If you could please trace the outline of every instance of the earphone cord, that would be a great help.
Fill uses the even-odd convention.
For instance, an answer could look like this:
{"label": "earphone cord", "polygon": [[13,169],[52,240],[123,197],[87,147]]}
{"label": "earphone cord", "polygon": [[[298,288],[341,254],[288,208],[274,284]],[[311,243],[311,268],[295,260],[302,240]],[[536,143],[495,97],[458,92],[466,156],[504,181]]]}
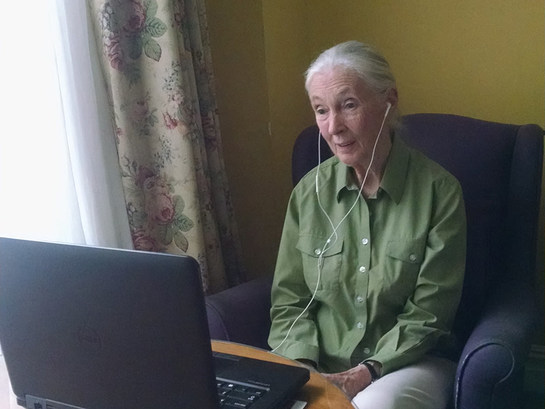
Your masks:
{"label": "earphone cord", "polygon": [[[355,201],[345,215],[335,227],[334,224],[322,205],[319,194],[319,175],[321,159],[321,148],[320,144],[321,138],[321,132],[319,132],[318,139],[318,164],[316,168],[315,185],[317,200],[319,206],[322,212],[326,217],[333,230],[331,234],[326,241],[323,246],[318,257],[318,263],[317,268],[318,272],[317,277],[317,282],[311,298],[301,313],[293,321],[281,343],[270,352],[274,353],[283,345],[288,338],[293,328],[300,318],[308,311],[316,296],[320,284],[324,253],[330,249],[338,240],[338,236],[337,231],[340,226],[352,211],[362,196],[362,192],[372,165],[374,161],[376,149],[384,126],[388,110],[385,115],[373,146],[371,158]],[[332,236],[336,236],[332,244],[331,242]]]}

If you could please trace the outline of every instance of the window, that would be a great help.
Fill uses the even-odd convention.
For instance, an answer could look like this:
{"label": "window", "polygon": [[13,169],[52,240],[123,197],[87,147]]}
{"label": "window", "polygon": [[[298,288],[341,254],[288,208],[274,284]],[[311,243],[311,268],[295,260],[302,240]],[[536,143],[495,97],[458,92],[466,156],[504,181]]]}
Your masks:
{"label": "window", "polygon": [[25,238],[124,247],[131,246],[123,199],[112,126],[103,84],[99,77],[100,71],[87,26],[87,4],[81,0],[28,0],[24,2],[12,1],[3,4],[4,21],[0,26],[0,51],[3,55],[0,82],[2,93],[0,148],[0,235]]}

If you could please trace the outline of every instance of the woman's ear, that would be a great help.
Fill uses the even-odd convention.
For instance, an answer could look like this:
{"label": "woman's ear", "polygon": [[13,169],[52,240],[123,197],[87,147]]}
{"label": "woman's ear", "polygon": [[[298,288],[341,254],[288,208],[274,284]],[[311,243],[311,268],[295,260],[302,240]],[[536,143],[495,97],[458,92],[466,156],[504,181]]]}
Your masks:
{"label": "woman's ear", "polygon": [[390,106],[390,111],[392,111],[397,108],[398,104],[398,93],[397,88],[391,88],[387,90],[386,95],[386,101],[387,105],[389,102]]}

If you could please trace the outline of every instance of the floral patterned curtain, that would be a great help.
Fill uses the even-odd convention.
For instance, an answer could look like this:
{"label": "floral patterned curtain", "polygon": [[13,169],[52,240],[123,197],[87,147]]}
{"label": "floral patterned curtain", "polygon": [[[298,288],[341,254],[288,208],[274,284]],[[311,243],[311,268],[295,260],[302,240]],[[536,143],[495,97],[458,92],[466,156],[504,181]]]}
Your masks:
{"label": "floral patterned curtain", "polygon": [[208,35],[203,0],[88,0],[97,41],[102,52],[102,61],[117,131],[117,146],[132,237],[136,249],[191,255],[199,261],[202,271],[204,288],[207,293],[212,293],[240,282],[244,279],[239,259],[240,252],[223,160],[214,91]]}

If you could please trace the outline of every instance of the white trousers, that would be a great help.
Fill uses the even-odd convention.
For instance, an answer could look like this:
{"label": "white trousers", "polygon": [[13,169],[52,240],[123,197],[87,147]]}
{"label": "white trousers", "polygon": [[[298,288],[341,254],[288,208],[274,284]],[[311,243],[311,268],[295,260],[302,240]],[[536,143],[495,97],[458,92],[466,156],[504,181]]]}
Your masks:
{"label": "white trousers", "polygon": [[449,360],[430,356],[426,356],[418,363],[399,369],[380,378],[354,397],[352,404],[359,409],[445,409],[452,396],[457,364]]}

